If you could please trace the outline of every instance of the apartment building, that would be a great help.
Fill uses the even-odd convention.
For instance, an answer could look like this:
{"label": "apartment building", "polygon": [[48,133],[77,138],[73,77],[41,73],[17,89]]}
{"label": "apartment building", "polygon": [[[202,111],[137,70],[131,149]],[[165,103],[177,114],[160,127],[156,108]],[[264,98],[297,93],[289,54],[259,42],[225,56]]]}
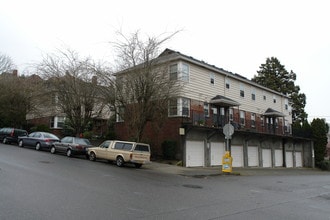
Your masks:
{"label": "apartment building", "polygon": [[[292,136],[291,126],[292,122],[290,101],[287,96],[259,85],[241,75],[230,72],[170,49],[166,49],[157,59],[167,61],[169,80],[177,80],[182,86],[179,97],[170,101],[168,108],[168,118],[162,129],[157,132],[150,127],[146,131],[146,138],[151,144],[155,157],[161,154],[161,143],[166,140],[175,140],[178,144],[177,159],[181,159],[186,167],[203,166],[222,166],[222,158],[226,149],[230,149],[233,160],[233,167],[292,167],[313,166],[313,143],[308,140],[303,140]],[[224,134],[224,127],[228,123],[234,128],[234,132],[230,138],[230,144],[226,147],[227,140]],[[124,122],[120,122],[116,125],[118,138],[129,138],[124,130]]]}

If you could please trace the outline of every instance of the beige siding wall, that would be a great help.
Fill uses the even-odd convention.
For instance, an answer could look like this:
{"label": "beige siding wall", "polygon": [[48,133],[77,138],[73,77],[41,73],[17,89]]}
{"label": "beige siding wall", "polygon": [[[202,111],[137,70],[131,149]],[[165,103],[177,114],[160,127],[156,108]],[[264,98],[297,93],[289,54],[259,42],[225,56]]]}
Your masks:
{"label": "beige siding wall", "polygon": [[[208,102],[217,95],[221,95],[237,101],[241,104],[238,108],[243,111],[252,112],[259,114],[263,114],[269,107],[286,115],[286,119],[290,123],[292,123],[292,118],[290,114],[290,108],[286,111],[285,106],[287,98],[271,91],[260,88],[248,83],[246,80],[227,76],[223,73],[209,69],[190,63],[184,62],[185,64],[189,64],[190,73],[189,82],[184,84],[182,96],[203,102]],[[228,77],[230,83],[230,87],[228,90],[225,85],[226,77]],[[214,84],[211,84],[210,79],[210,74],[214,73]],[[240,91],[242,85],[244,88],[244,97],[240,97]],[[252,90],[255,90],[255,100],[252,100]],[[277,99],[275,104],[273,100],[274,96]],[[264,100],[264,96],[266,96],[266,100]]]}

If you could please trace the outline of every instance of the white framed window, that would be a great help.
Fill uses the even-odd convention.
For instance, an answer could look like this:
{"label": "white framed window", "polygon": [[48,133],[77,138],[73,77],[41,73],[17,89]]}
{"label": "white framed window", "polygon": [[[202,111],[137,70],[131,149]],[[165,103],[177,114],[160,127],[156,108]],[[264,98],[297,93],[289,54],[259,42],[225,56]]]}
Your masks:
{"label": "white framed window", "polygon": [[227,76],[225,79],[225,85],[226,89],[230,89],[230,80]]}
{"label": "white framed window", "polygon": [[169,110],[168,112],[169,116],[184,116],[188,117],[190,114],[190,99],[184,98],[178,98],[176,99],[171,99],[169,102]]}
{"label": "white framed window", "polygon": [[215,84],[215,74],[214,73],[210,73],[210,84],[213,85]]}
{"label": "white framed window", "polygon": [[169,66],[169,74],[170,80],[177,80],[178,78],[178,64],[173,64]]}
{"label": "white framed window", "polygon": [[240,97],[244,97],[245,96],[244,91],[244,84],[240,83]]}
{"label": "white framed window", "polygon": [[209,103],[205,102],[204,103],[204,111],[205,117],[209,117],[210,116],[209,113]]}
{"label": "white framed window", "polygon": [[289,110],[289,106],[288,99],[285,99],[285,107],[284,105],[285,109],[285,110]]}
{"label": "white framed window", "polygon": [[233,108],[230,108],[229,111],[229,117],[230,121],[233,121]]}
{"label": "white framed window", "polygon": [[189,65],[184,63],[181,63],[181,70],[180,74],[181,76],[181,80],[187,82],[189,81]]}
{"label": "white framed window", "polygon": [[251,98],[254,102],[256,99],[256,93],[255,88],[252,87],[251,90]]}
{"label": "white framed window", "polygon": [[241,125],[245,125],[245,111],[242,111],[241,109],[240,114],[240,123]]}
{"label": "white framed window", "polygon": [[51,118],[50,127],[53,128],[64,128],[65,117],[57,116],[55,116]]}
{"label": "white framed window", "polygon": [[251,113],[251,127],[255,127],[255,126],[256,122],[255,124],[256,114],[255,113]]}
{"label": "white framed window", "polygon": [[124,122],[124,117],[125,111],[124,107],[118,107],[117,109],[118,113],[116,115],[116,122]]}
{"label": "white framed window", "polygon": [[179,79],[183,81],[188,82],[189,81],[190,69],[189,65],[184,63],[180,63],[182,62],[178,63],[172,64],[169,66],[169,76],[170,80],[177,80]]}
{"label": "white framed window", "polygon": [[277,99],[275,95],[273,95],[273,103],[276,103],[277,101]]}

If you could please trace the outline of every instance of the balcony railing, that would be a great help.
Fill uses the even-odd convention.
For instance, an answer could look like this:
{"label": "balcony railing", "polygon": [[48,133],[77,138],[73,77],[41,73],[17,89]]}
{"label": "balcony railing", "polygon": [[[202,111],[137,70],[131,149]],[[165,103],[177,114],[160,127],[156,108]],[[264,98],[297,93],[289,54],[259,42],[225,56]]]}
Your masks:
{"label": "balcony railing", "polygon": [[[232,125],[233,125],[235,130],[250,132],[259,133],[271,134],[278,135],[290,135],[292,134],[290,126],[285,126],[281,123],[276,124],[266,123],[267,120],[262,120],[259,118],[255,120],[247,119],[242,119],[234,117],[229,120]],[[183,117],[182,122],[185,124],[191,124],[194,126],[199,126],[213,128],[223,128],[228,122],[224,115],[212,115],[207,116],[202,112],[192,111],[191,109],[189,117]]]}

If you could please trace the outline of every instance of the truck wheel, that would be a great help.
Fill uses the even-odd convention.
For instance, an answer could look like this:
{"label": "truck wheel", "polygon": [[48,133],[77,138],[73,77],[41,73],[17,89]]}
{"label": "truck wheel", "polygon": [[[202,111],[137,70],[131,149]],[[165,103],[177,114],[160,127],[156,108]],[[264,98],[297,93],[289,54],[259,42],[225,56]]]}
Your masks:
{"label": "truck wheel", "polygon": [[136,168],[141,168],[142,166],[142,164],[134,163],[136,164],[134,164]]}
{"label": "truck wheel", "polygon": [[95,161],[96,160],[96,156],[94,152],[90,152],[89,159],[91,161]]}
{"label": "truck wheel", "polygon": [[118,167],[122,167],[124,163],[124,161],[122,157],[120,156],[119,155],[116,159],[116,164]]}

